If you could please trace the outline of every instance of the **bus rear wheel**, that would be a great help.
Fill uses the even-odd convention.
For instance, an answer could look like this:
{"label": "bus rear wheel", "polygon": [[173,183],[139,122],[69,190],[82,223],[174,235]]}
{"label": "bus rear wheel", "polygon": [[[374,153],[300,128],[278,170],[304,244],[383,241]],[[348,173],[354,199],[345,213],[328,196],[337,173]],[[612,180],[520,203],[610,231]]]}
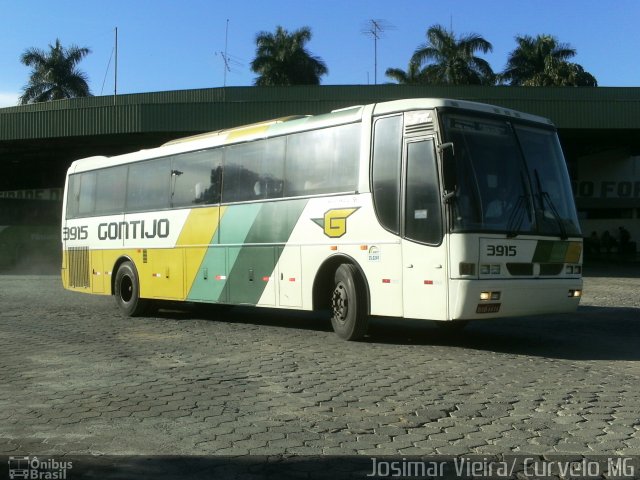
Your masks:
{"label": "bus rear wheel", "polygon": [[115,276],[114,291],[116,302],[123,314],[130,317],[141,316],[146,312],[148,305],[148,301],[140,298],[139,293],[139,281],[137,272],[132,262],[126,261],[120,265]]}
{"label": "bus rear wheel", "polygon": [[368,317],[366,309],[366,295],[362,278],[355,266],[350,264],[341,264],[336,271],[334,278],[334,287],[331,294],[330,304],[332,316],[331,320],[333,329],[338,336],[346,340],[358,340],[366,334],[368,327]]}

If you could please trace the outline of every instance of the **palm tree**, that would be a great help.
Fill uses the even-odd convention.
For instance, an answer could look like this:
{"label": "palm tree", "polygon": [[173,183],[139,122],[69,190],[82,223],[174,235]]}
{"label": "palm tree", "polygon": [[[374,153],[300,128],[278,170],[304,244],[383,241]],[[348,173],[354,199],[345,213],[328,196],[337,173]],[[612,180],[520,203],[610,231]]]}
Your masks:
{"label": "palm tree", "polygon": [[88,78],[85,73],[77,69],[77,64],[90,52],[90,48],[80,48],[74,45],[66,49],[61,45],[60,40],[56,39],[55,46],[49,45],[49,52],[34,48],[27,49],[20,57],[21,62],[32,69],[28,84],[23,88],[23,95],[19,98],[20,104],[43,102],[54,100],[90,96],[90,90],[87,82]]}
{"label": "palm tree", "polygon": [[259,32],[256,37],[256,56],[251,64],[251,70],[259,75],[253,83],[257,86],[319,85],[320,77],[328,73],[327,67],[320,57],[314,56],[305,48],[305,44],[311,40],[311,31],[309,27],[303,27],[291,33],[279,25],[274,33],[266,32]]}
{"label": "palm tree", "polygon": [[584,69],[581,65],[574,63],[567,63],[562,71],[561,82],[563,86],[590,86],[597,87],[597,80],[593,75],[586,71]]}
{"label": "palm tree", "polygon": [[400,84],[407,84],[412,85],[429,83],[424,70],[420,69],[420,65],[416,62],[410,61],[408,67],[407,72],[399,68],[388,68],[385,73],[386,76]]}
{"label": "palm tree", "polygon": [[477,34],[469,34],[456,38],[453,32],[447,30],[440,25],[434,25],[426,31],[427,42],[421,45],[415,50],[411,61],[421,65],[426,62],[424,71],[430,83],[457,85],[471,84],[478,85],[491,85],[495,83],[495,76],[488,62],[474,55],[479,51],[483,53],[492,52],[492,44]]}
{"label": "palm tree", "polygon": [[506,68],[499,77],[513,86],[597,86],[597,80],[580,65],[568,61],[576,55],[576,51],[567,44],[561,43],[554,37],[550,35],[538,35],[534,38],[525,34],[525,36],[516,36],[517,48],[510,53]]}

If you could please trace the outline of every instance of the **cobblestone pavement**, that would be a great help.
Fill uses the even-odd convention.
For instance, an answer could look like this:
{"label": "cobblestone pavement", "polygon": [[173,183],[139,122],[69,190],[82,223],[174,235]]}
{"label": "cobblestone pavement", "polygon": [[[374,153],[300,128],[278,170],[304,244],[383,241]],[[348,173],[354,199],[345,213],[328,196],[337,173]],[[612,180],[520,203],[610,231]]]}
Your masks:
{"label": "cobblestone pavement", "polygon": [[291,454],[450,455],[520,453],[640,454],[640,279],[631,268],[612,275],[603,268],[584,280],[586,293],[578,313],[541,318],[505,319],[472,324],[461,333],[442,331],[427,322],[374,319],[370,335],[362,342],[344,342],[331,332],[328,320],[295,312],[230,309],[207,314],[185,311],[161,311],[155,318],[127,319],[120,316],[112,299],[64,292],[56,276],[0,276],[0,455],[120,454],[253,454],[272,455]]}

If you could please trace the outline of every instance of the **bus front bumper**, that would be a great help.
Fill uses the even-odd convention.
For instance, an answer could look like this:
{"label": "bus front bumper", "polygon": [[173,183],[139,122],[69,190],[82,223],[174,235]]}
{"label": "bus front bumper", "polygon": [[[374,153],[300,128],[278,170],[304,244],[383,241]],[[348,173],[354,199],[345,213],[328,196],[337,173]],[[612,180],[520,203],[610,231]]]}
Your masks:
{"label": "bus front bumper", "polygon": [[582,292],[583,283],[581,277],[572,279],[539,279],[517,280],[450,280],[450,318],[454,320],[460,319],[473,320],[477,319],[573,312],[577,309]]}

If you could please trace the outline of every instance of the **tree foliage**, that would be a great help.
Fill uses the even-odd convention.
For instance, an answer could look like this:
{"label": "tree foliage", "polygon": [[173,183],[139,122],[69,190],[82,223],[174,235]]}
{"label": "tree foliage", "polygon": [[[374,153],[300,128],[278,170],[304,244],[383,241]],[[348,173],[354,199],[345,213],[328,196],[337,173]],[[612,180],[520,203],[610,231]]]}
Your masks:
{"label": "tree foliage", "polygon": [[491,85],[495,83],[495,74],[487,61],[477,56],[477,52],[487,53],[492,51],[493,47],[489,42],[479,35],[474,33],[456,37],[453,32],[446,29],[440,25],[433,25],[426,32],[427,42],[417,47],[410,61],[420,66],[424,65],[422,76],[426,83],[435,84],[462,85]]}
{"label": "tree foliage", "polygon": [[[458,36],[440,25],[433,25],[426,32],[426,42],[418,46],[411,57],[406,71],[399,68],[387,68],[386,77],[400,84],[461,85],[493,85],[497,82],[515,86],[597,86],[597,79],[578,64],[569,61],[576,55],[576,50],[551,35],[515,36],[517,47],[509,54],[507,65],[502,73],[496,75],[487,61],[477,56],[477,52],[486,53],[493,51],[492,44],[476,33]],[[259,76],[253,82],[257,86],[320,85],[321,77],[329,73],[325,62],[307,50],[306,45],[311,39],[311,28],[305,27],[290,32],[278,25],[275,32],[259,32],[256,36],[256,54],[250,69]],[[24,104],[87,96],[91,95],[86,74],[78,69],[79,63],[91,50],[73,45],[65,49],[57,38],[54,45],[49,45],[48,51],[30,47],[20,57],[21,62],[32,69],[28,82],[19,98],[20,104]]]}
{"label": "tree foliage", "polygon": [[567,44],[561,43],[554,37],[550,35],[539,35],[534,38],[530,36],[517,36],[516,40],[518,47],[509,54],[507,65],[500,77],[502,81],[514,86],[597,86],[597,80],[589,73],[585,71],[581,65],[568,61],[576,55],[576,51]]}
{"label": "tree foliage", "polygon": [[388,68],[385,73],[386,76],[400,84],[412,85],[429,83],[426,77],[426,72],[422,69],[418,63],[410,61],[406,71],[399,68]]}
{"label": "tree foliage", "polygon": [[91,96],[87,75],[76,67],[79,62],[90,53],[90,48],[81,48],[73,45],[68,48],[62,46],[59,39],[56,39],[55,46],[49,45],[49,51],[33,48],[29,48],[21,55],[20,59],[23,64],[32,68],[28,83],[24,88],[19,100],[21,104],[36,103],[69,98]]}
{"label": "tree foliage", "polygon": [[327,67],[320,57],[312,55],[304,46],[311,40],[312,33],[309,27],[303,27],[290,33],[279,25],[274,33],[262,31],[256,35],[256,55],[251,64],[251,70],[259,75],[253,83],[258,86],[318,85],[322,76],[328,73]]}

